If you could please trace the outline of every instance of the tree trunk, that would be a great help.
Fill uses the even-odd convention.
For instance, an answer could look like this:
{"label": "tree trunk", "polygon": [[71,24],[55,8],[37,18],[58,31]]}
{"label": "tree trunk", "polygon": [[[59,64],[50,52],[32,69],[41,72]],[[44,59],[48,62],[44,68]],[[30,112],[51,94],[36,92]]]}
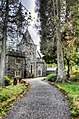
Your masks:
{"label": "tree trunk", "polygon": [[70,64],[70,75],[72,75],[72,66]]}
{"label": "tree trunk", "polygon": [[[57,82],[65,82],[66,80],[66,76],[64,66],[63,53],[62,45],[61,40],[61,35],[60,31],[61,27],[59,26],[61,25],[58,21],[56,27],[56,32],[57,46],[57,59],[58,67],[58,71]],[[61,6],[61,1],[60,0],[56,0],[56,13],[57,19],[61,21],[61,9],[62,11]]]}
{"label": "tree trunk", "polygon": [[59,34],[57,30],[57,57],[58,69],[58,73],[57,82],[65,82],[66,80],[66,76],[64,66],[63,53],[61,39],[61,37],[59,37]]}
{"label": "tree trunk", "polygon": [[67,73],[68,79],[70,76],[70,69],[69,60],[67,60],[68,69]]}
{"label": "tree trunk", "polygon": [[6,6],[5,17],[4,21],[3,34],[2,44],[1,51],[1,63],[0,70],[1,68],[0,75],[0,86],[4,86],[4,82],[5,68],[5,63],[6,51],[6,47],[7,33],[7,28],[8,18],[9,6],[9,2],[10,1],[6,0]]}
{"label": "tree trunk", "polygon": [[68,66],[67,75],[68,79],[70,76],[70,61],[65,55],[65,59],[67,60],[67,68]]}
{"label": "tree trunk", "polygon": [[[5,37],[2,41],[1,56],[1,64],[0,69],[1,67],[0,78],[0,86],[4,86],[4,81],[5,69],[5,56],[6,52],[5,54],[6,50],[6,41],[5,40],[6,36],[3,37]],[[5,35],[6,35],[6,34],[5,33]]]}

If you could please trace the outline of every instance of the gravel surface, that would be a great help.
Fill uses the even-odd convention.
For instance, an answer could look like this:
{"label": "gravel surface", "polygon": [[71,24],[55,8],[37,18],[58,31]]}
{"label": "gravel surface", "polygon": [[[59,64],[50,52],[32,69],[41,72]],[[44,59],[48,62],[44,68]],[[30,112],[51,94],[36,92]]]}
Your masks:
{"label": "gravel surface", "polygon": [[2,119],[70,119],[70,113],[66,100],[63,95],[58,89],[44,81],[42,81],[42,78],[38,78],[36,79],[31,79],[27,80],[31,85],[31,87],[27,94],[22,99],[18,100],[14,106],[13,106],[11,111],[8,112],[5,118]]}

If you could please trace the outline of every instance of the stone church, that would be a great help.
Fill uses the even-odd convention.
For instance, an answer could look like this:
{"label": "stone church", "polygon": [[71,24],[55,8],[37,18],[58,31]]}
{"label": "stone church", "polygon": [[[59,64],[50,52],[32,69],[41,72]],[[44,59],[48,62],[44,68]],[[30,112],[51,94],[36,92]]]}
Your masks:
{"label": "stone church", "polygon": [[42,58],[40,54],[37,50],[37,46],[34,43],[29,32],[30,31],[26,31],[21,41],[17,46],[17,50],[12,49],[7,52],[6,55],[5,71],[5,75],[8,75],[10,77],[25,78],[38,77],[42,76],[46,76],[46,64],[44,60]]}

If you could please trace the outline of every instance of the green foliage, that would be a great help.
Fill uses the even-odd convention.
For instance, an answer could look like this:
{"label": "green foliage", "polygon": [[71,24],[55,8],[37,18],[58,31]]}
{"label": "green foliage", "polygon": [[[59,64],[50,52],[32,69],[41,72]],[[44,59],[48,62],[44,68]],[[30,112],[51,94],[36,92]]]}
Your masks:
{"label": "green foliage", "polygon": [[[43,55],[44,55],[43,57],[46,62],[46,63],[50,63],[57,62],[56,51],[57,44],[56,43],[57,38],[56,37],[56,29],[58,25],[62,27],[60,28],[61,34],[61,40],[65,42],[64,44],[62,41],[64,53],[64,57],[65,55],[69,61],[69,64],[73,65],[73,63],[79,64],[79,52],[77,51],[79,44],[79,13],[79,1],[77,0],[65,0],[66,4],[63,4],[63,1],[60,2],[60,0],[58,5],[56,5],[57,3],[57,1],[56,0],[52,1],[52,0],[47,1],[47,0],[42,1],[36,0],[37,1],[38,13],[40,19],[41,27],[41,34],[40,49]],[[56,15],[58,10],[59,18]],[[63,20],[60,20],[62,17],[63,15]],[[59,6],[58,9],[56,6]],[[66,8],[66,11],[63,9]],[[61,23],[59,22],[61,21]]]}
{"label": "green foliage", "polygon": [[46,80],[50,81],[51,82],[55,82],[57,78],[57,75],[55,74],[49,74],[48,76],[47,74]]}
{"label": "green foliage", "polygon": [[4,82],[5,86],[9,86],[11,84],[11,80],[8,76],[4,76]]}
{"label": "green foliage", "polygon": [[64,91],[65,93],[66,94],[67,94],[69,101],[69,103],[71,111],[71,115],[74,116],[78,116],[79,112],[79,105],[78,101],[79,99],[79,83],[74,83],[68,84],[70,83],[67,83],[63,84],[56,84],[56,85],[59,89]]}
{"label": "green foliage", "polygon": [[47,64],[47,67],[57,67],[57,64],[55,63],[51,63],[53,64]]}
{"label": "green foliage", "polygon": [[25,86],[21,84],[16,86],[12,85],[5,88],[2,88],[0,91],[0,104],[5,101],[12,98],[12,97],[20,94],[26,87],[27,86]]}
{"label": "green foliage", "polygon": [[79,81],[79,73],[77,74],[71,78],[70,77],[70,81],[75,81],[73,82],[78,81]]}
{"label": "green foliage", "polygon": [[[56,65],[57,61],[56,50],[55,48],[53,51],[51,47],[50,52],[48,49],[48,51],[43,57],[43,58],[47,64],[50,64],[55,63]],[[52,54],[53,54],[53,55],[52,56]]]}

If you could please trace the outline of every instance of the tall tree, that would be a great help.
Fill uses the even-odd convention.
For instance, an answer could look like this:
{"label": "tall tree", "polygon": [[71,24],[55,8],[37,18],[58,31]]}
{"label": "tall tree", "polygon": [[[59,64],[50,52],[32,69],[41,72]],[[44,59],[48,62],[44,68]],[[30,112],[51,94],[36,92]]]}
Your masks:
{"label": "tall tree", "polygon": [[[39,11],[40,15],[41,29],[40,34],[41,32],[41,40],[40,44],[41,46],[41,50],[44,56],[44,58],[48,59],[47,58],[47,56],[51,56],[49,57],[53,56],[48,54],[52,54],[52,48],[53,50],[57,45],[57,55],[58,71],[58,76],[57,81],[62,82],[64,82],[66,78],[66,76],[64,68],[64,63],[63,56],[64,58],[63,51],[64,47],[65,49],[69,48],[66,46],[68,45],[64,45],[64,41],[65,43],[66,44],[68,40],[69,39],[65,38],[69,36],[72,37],[70,40],[74,41],[74,39],[78,39],[79,37],[79,19],[78,21],[79,13],[79,1],[77,0],[76,1],[74,0],[71,1],[67,0],[51,0],[47,1],[37,0],[37,10]],[[74,49],[73,47],[72,50]],[[69,56],[69,51],[68,54]],[[54,45],[55,47],[53,47]]]}
{"label": "tall tree", "polygon": [[64,5],[63,7],[64,2],[59,0],[55,0],[45,1],[40,0],[40,7],[39,11],[40,13],[41,29],[41,50],[44,55],[46,55],[49,51],[50,47],[51,48],[51,52],[54,47],[55,49],[54,45],[55,47],[57,43],[57,55],[58,71],[58,76],[57,81],[61,82],[65,82],[64,81],[66,78],[64,67],[63,56],[62,44],[61,35],[61,31],[59,30],[63,30],[61,28],[62,25],[63,27],[63,23],[61,23],[61,19],[63,18],[64,20],[63,10],[65,13],[64,9]]}
{"label": "tall tree", "polygon": [[0,11],[0,20],[2,21],[0,21],[2,24],[0,27],[0,36],[1,34],[0,40],[2,41],[1,56],[1,62],[0,71],[1,69],[0,74],[0,86],[4,85],[4,80],[5,70],[5,66],[6,50],[6,41],[7,43],[9,39],[10,41],[10,39],[16,41],[17,37],[18,34],[19,37],[18,38],[19,40],[20,34],[21,36],[24,31],[25,30],[26,30],[28,24],[27,22],[29,18],[29,14],[28,10],[27,10],[23,7],[21,3],[19,3],[19,0],[2,0],[0,6],[0,7],[2,11],[1,13]]}
{"label": "tall tree", "polygon": [[6,47],[7,33],[7,28],[8,20],[9,6],[9,2],[10,1],[6,0],[6,5],[3,0],[1,4],[3,6],[4,3],[5,5],[5,12],[4,16],[3,20],[4,18],[3,25],[3,35],[2,38],[3,36],[2,41],[1,56],[1,64],[0,69],[1,67],[0,76],[0,85],[3,86],[4,84],[3,79],[5,68],[5,57]]}
{"label": "tall tree", "polygon": [[[71,76],[69,75],[70,69],[70,63],[72,65],[71,61],[72,62],[73,61],[75,65],[76,61],[77,59],[78,61],[78,49],[77,51],[79,42],[79,36],[78,38],[79,34],[79,21],[78,23],[79,20],[78,15],[79,17],[78,13],[79,15],[79,9],[78,11],[79,5],[79,1],[77,0],[76,1],[74,0],[70,1],[66,0],[66,11],[65,22],[64,29],[65,27],[63,34],[64,32],[64,38],[63,36],[64,40],[64,49],[63,47],[64,51],[64,55],[67,61],[68,67],[68,71],[67,72],[68,74],[66,75]],[[78,62],[77,63],[78,65]]]}
{"label": "tall tree", "polygon": [[58,69],[58,74],[57,81],[60,82],[65,82],[66,78],[66,76],[64,66],[64,60],[63,53],[62,44],[62,40],[61,33],[62,35],[61,31],[63,26],[63,21],[61,20],[65,18],[65,10],[66,4],[65,6],[65,1],[56,0],[56,11],[57,11],[55,15],[56,15],[58,20],[59,20],[58,23],[56,22],[57,23],[56,30],[57,46],[57,55]]}

